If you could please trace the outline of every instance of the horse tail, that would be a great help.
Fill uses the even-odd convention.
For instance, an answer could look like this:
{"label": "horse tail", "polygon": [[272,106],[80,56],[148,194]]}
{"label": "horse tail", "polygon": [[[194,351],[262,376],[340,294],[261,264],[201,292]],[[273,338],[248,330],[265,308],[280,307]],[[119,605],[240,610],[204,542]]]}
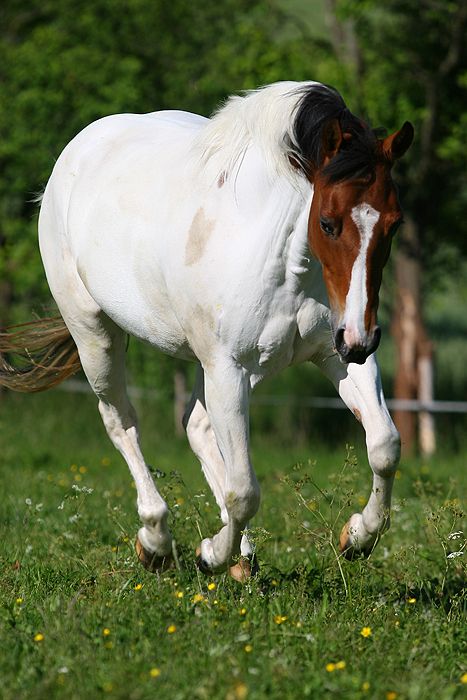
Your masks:
{"label": "horse tail", "polygon": [[46,317],[0,330],[0,386],[16,391],[30,393],[44,391],[60,383],[81,369],[81,365],[76,345],[62,317]]}

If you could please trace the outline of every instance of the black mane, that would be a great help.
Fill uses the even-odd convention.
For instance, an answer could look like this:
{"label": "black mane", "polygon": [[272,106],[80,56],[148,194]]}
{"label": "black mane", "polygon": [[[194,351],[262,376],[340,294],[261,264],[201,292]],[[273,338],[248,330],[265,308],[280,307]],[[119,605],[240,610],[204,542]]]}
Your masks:
{"label": "black mane", "polygon": [[338,152],[325,167],[322,174],[332,183],[350,179],[374,177],[377,154],[376,143],[377,133],[350,112],[340,94],[333,87],[317,84],[305,91],[299,101],[294,124],[294,137],[300,151],[299,156],[301,162],[306,169],[315,169],[321,167],[324,157],[322,152],[323,132],[326,124],[333,119],[338,119],[343,133],[351,135],[342,142]]}

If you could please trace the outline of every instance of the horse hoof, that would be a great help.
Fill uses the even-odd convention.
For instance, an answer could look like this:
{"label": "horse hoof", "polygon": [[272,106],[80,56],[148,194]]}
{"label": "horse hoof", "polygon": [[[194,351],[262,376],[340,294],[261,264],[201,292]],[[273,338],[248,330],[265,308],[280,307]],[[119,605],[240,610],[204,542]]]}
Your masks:
{"label": "horse hoof", "polygon": [[349,523],[346,523],[342,529],[339,540],[339,550],[343,557],[350,561],[362,556],[367,558],[374,547],[369,547],[359,548],[352,542],[350,529],[349,527]]}
{"label": "horse hoof", "polygon": [[[241,556],[237,562],[228,568],[228,572],[231,577],[238,582],[243,583],[250,578],[259,572],[259,568],[256,557],[249,558],[247,557]],[[203,574],[211,576],[215,574],[201,557],[201,547],[196,547],[196,564],[198,568]]]}
{"label": "horse hoof", "polygon": [[196,565],[200,572],[208,576],[212,576],[214,572],[210,569],[206,562],[202,559],[201,554],[201,548],[198,546],[195,551],[196,557]]}
{"label": "horse hoof", "polygon": [[163,572],[173,567],[173,559],[171,554],[164,556],[160,556],[155,553],[149,552],[141,543],[137,536],[135,544],[135,549],[140,563],[151,573]]}
{"label": "horse hoof", "polygon": [[259,567],[257,563],[256,557],[249,558],[247,557],[241,556],[236,564],[235,564],[229,568],[229,575],[235,580],[240,583],[244,583],[250,578],[256,575],[259,571]]}

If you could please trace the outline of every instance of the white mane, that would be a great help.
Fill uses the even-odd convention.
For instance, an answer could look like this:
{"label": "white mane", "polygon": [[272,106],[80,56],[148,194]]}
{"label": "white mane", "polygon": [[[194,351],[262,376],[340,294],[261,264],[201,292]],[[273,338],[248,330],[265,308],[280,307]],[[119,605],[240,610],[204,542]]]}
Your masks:
{"label": "white mane", "polygon": [[271,84],[259,89],[246,92],[243,96],[233,96],[215,113],[205,128],[200,132],[195,142],[195,156],[203,167],[210,166],[218,176],[221,172],[230,173],[236,166],[240,166],[243,155],[249,146],[254,144],[261,149],[271,176],[286,176],[291,182],[296,182],[297,170],[291,166],[287,156],[300,155],[293,128],[298,104],[305,90],[318,83],[312,81],[300,82],[284,81]]}

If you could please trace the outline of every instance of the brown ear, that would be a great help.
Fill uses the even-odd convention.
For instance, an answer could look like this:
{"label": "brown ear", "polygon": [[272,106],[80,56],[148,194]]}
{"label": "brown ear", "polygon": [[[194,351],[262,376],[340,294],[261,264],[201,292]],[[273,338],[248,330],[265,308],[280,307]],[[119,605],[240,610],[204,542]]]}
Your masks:
{"label": "brown ear", "polygon": [[397,159],[401,158],[409,148],[414,138],[414,130],[413,126],[410,122],[406,121],[403,125],[400,130],[391,135],[390,135],[383,140],[383,151],[387,159],[392,162]]}
{"label": "brown ear", "polygon": [[343,138],[341,127],[338,119],[336,118],[330,120],[324,125],[322,135],[322,145],[321,150],[323,161],[329,160],[337,154],[341,145]]}

